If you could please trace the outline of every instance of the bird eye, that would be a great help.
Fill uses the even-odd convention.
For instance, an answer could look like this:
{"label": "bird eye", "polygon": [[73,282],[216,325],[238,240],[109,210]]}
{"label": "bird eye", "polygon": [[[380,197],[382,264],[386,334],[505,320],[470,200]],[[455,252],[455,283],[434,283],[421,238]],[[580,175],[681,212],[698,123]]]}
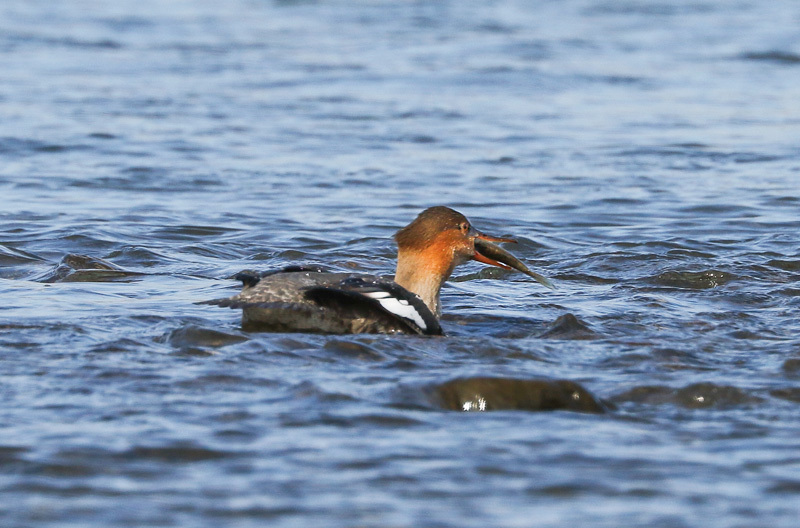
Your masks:
{"label": "bird eye", "polygon": [[465,233],[467,233],[469,230],[469,224],[465,222],[459,225],[460,229]]}

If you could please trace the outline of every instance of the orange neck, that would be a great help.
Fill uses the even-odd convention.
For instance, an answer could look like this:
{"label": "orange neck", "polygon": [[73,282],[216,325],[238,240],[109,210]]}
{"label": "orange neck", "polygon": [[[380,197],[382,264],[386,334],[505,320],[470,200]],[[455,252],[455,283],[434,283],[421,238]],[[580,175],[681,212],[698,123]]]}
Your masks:
{"label": "orange neck", "polygon": [[453,257],[434,245],[421,250],[399,250],[398,255],[398,260],[395,278],[396,283],[419,296],[437,318],[441,315],[440,296],[440,289],[452,272],[455,266]]}

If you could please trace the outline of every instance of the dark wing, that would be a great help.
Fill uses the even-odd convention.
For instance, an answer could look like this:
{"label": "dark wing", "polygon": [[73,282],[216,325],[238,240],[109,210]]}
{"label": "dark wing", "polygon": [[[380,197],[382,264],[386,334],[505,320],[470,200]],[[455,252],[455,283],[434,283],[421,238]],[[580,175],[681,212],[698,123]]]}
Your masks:
{"label": "dark wing", "polygon": [[428,335],[443,335],[443,331],[437,319],[419,297],[393,282],[384,280],[368,280],[361,277],[351,277],[341,281],[336,287],[315,287],[307,289],[305,294],[306,298],[324,306],[330,304],[338,304],[343,303],[376,311],[381,314],[388,315],[405,325],[413,333]]}
{"label": "dark wing", "polygon": [[281,273],[304,272],[322,273],[330,271],[329,268],[317,265],[291,265],[280,269],[261,272],[256,272],[249,270],[242,271],[233,276],[233,279],[241,281],[244,287],[253,287],[263,278]]}
{"label": "dark wing", "polygon": [[214,305],[234,309],[239,309],[256,308],[277,310],[292,311],[301,315],[308,315],[317,314],[320,309],[312,305],[303,303],[281,302],[256,302],[244,301],[231,298],[223,298],[205,301],[201,301],[194,304]]}
{"label": "dark wing", "polygon": [[[292,265],[280,269],[261,272],[249,270],[244,270],[235,274],[232,278],[241,282],[243,287],[243,292],[258,285],[263,278],[283,273],[304,272],[323,273],[329,270],[323,266],[311,265]],[[238,308],[250,307],[256,303],[240,299],[241,294],[233,297],[216,299],[198,302],[194,304],[215,305],[223,307]]]}

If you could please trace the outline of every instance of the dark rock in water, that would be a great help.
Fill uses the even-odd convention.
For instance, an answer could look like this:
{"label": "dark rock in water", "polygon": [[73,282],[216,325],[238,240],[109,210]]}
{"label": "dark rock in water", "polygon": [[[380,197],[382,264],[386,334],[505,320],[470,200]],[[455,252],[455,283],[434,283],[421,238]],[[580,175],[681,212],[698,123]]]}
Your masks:
{"label": "dark rock in water", "polygon": [[458,378],[433,387],[432,399],[438,405],[449,410],[478,411],[501,410],[550,411],[555,410],[565,410],[590,413],[603,413],[606,409],[598,400],[579,384],[568,380],[541,380],[475,377],[477,378]]}
{"label": "dark rock in water", "polygon": [[745,60],[760,61],[772,62],[789,65],[793,65],[800,64],[800,55],[791,52],[778,50],[770,50],[772,51],[752,52],[743,53],[740,57]]}
{"label": "dark rock in water", "polygon": [[787,373],[787,374],[791,374],[800,375],[800,358],[790,358],[785,361],[783,365],[783,371]]}
{"label": "dark rock in water", "polygon": [[597,336],[591,329],[579,320],[572,314],[569,313],[561,316],[553,322],[549,328],[537,337],[544,338],[567,339],[573,339],[577,340],[584,339],[593,339]]}
{"label": "dark rock in water", "polygon": [[142,274],[135,272],[131,272],[105,260],[88,256],[75,254],[67,254],[61,261],[57,267],[34,280],[45,283],[70,282],[104,282],[124,279]]}
{"label": "dark rock in water", "polygon": [[790,387],[785,388],[770,390],[770,395],[774,397],[793,402],[800,403],[800,388]]}
{"label": "dark rock in water", "polygon": [[162,342],[167,342],[175,348],[180,350],[200,348],[206,347],[211,348],[217,348],[231,344],[247,341],[246,337],[227,333],[213,329],[205,328],[193,325],[189,325],[172,331],[168,335],[156,340]]}
{"label": "dark rock in water", "polygon": [[644,386],[636,387],[614,397],[613,399],[615,403],[629,402],[655,405],[671,404],[690,409],[721,408],[729,408],[760,403],[763,399],[736,387],[704,382],[706,383],[695,383],[682,388],[675,388],[664,386]]}
{"label": "dark rock in water", "polygon": [[658,285],[678,288],[695,289],[707,289],[716,287],[727,283],[738,278],[737,276],[723,271],[715,270],[706,270],[708,271],[694,272],[668,271],[651,278],[652,282]]}
{"label": "dark rock in water", "polygon": [[124,271],[123,269],[110,262],[97,258],[84,255],[72,254],[68,254],[62,258],[61,264],[65,265],[75,270],[90,270]]}
{"label": "dark rock in water", "polygon": [[718,408],[733,407],[761,402],[762,399],[743,390],[732,386],[719,385],[714,383],[695,383],[677,391],[676,395],[678,404],[688,408]]}
{"label": "dark rock in water", "polygon": [[800,261],[796,260],[772,259],[765,263],[768,266],[774,267],[782,270],[787,271],[795,272],[800,271]]}

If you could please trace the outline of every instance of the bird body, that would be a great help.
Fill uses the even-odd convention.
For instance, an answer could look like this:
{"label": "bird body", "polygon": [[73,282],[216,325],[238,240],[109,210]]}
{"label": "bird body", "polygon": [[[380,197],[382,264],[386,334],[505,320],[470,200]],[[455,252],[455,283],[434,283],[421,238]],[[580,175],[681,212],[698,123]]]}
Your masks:
{"label": "bird body", "polygon": [[243,290],[233,297],[208,301],[203,303],[233,308],[242,308],[242,327],[277,332],[309,332],[338,334],[371,333],[443,335],[439,320],[441,314],[440,289],[455,267],[472,259],[507,269],[517,269],[548,287],[552,287],[547,279],[531,271],[518,259],[492,242],[514,242],[510,239],[491,237],[474,229],[463,215],[447,207],[439,206],[427,209],[394,236],[398,246],[398,263],[394,279],[364,274],[331,272],[315,267],[292,267],[265,273],[241,272],[234,277],[243,282]]}

